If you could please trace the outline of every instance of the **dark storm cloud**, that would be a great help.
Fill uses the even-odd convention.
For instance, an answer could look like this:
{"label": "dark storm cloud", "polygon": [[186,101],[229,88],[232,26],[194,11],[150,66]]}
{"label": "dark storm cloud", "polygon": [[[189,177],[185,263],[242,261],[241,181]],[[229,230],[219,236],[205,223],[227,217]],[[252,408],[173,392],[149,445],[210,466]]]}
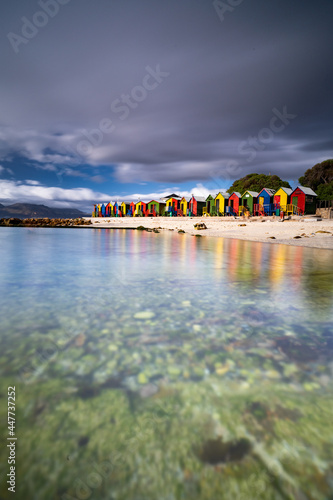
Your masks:
{"label": "dark storm cloud", "polygon": [[[14,43],[12,34],[23,36],[24,18],[33,21],[41,6],[38,2],[14,0],[3,5],[0,24],[2,40],[0,90],[2,99],[0,139],[0,162],[18,153],[42,165],[66,166],[80,171],[82,164],[113,166],[116,178],[123,182],[157,181],[177,183],[188,180],[231,179],[252,171],[276,173],[289,179],[298,177],[308,168],[332,155],[332,76],[331,54],[333,43],[331,24],[333,6],[329,0],[320,2],[276,0],[246,0],[230,3],[221,20],[212,2],[205,0],[150,1],[146,0],[108,1],[48,0],[58,12],[25,43]],[[283,109],[292,119],[271,122]]]}

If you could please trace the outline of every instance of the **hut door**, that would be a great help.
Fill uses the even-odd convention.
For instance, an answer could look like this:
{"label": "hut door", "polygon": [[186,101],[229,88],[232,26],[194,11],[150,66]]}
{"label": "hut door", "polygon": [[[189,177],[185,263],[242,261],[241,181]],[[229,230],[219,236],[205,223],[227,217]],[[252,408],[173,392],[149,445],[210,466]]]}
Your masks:
{"label": "hut door", "polygon": [[280,195],[278,195],[274,197],[275,203],[280,206]]}
{"label": "hut door", "polygon": [[216,201],[216,210],[218,214],[219,212],[219,207],[220,201],[218,198]]}
{"label": "hut door", "polygon": [[261,207],[264,203],[264,197],[259,197],[259,205],[261,205]]}
{"label": "hut door", "polygon": [[298,196],[294,196],[293,199],[292,204],[296,206],[298,206]]}

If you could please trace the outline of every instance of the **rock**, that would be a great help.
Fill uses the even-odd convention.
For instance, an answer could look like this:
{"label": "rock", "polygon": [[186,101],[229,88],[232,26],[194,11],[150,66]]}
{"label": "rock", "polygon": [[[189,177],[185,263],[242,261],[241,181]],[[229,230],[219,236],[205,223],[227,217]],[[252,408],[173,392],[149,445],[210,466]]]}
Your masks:
{"label": "rock", "polygon": [[270,239],[276,239],[276,237],[272,236],[270,236],[266,238]]}
{"label": "rock", "polygon": [[203,223],[196,223],[195,225],[194,223],[194,228],[198,230],[203,230],[207,229],[206,225]]}
{"label": "rock", "polygon": [[178,233],[184,234],[186,232],[183,230],[178,230]]}
{"label": "rock", "polygon": [[155,313],[151,311],[140,311],[134,315],[134,318],[137,319],[143,320],[152,319],[154,316],[155,318]]}
{"label": "rock", "polygon": [[137,378],[139,384],[147,384],[149,380],[148,380],[147,376],[143,373],[140,373]]}
{"label": "rock", "polygon": [[245,224],[238,224],[239,227],[243,227],[247,225]]}

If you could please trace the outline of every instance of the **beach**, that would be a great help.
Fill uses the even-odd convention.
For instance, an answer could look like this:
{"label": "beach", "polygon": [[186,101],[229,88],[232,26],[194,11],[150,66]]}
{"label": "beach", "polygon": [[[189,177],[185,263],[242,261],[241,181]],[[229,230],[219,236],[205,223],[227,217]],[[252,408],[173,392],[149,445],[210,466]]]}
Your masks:
{"label": "beach", "polygon": [[[200,235],[206,237],[221,237],[263,242],[275,243],[325,249],[333,249],[333,219],[327,219],[319,220],[304,216],[282,221],[279,217],[254,217],[249,219],[222,217],[139,217],[84,218],[91,221],[92,225],[83,227],[98,228],[136,228],[142,225],[146,228],[162,230],[184,231],[188,235]],[[204,223],[208,229],[200,230],[195,229],[194,224]]]}

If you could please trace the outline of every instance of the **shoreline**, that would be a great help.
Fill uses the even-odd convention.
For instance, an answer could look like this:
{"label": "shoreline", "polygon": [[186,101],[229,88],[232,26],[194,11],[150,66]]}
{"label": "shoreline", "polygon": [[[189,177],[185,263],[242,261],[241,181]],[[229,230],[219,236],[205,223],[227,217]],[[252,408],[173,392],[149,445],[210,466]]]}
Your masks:
{"label": "shoreline", "polygon": [[[158,217],[154,218],[148,217],[101,218],[85,217],[84,220],[90,220],[92,224],[80,227],[96,229],[100,228],[115,229],[135,229],[140,226],[150,229],[167,230],[177,231],[182,230],[188,235],[199,235],[207,237],[219,237],[239,239],[260,242],[272,243],[333,250],[333,219],[324,219],[319,221],[306,217],[296,217],[290,220],[280,221],[279,217],[257,217],[249,219],[222,217]],[[208,229],[196,230],[193,226],[198,223],[204,223]]]}

